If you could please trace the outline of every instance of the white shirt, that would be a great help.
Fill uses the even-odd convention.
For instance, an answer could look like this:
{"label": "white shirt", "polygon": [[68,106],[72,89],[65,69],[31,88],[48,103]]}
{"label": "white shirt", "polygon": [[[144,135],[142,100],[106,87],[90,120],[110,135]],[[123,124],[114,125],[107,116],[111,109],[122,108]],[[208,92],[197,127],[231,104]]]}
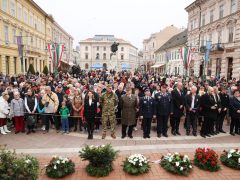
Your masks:
{"label": "white shirt", "polygon": [[92,103],[92,99],[89,99],[89,105],[90,107]]}
{"label": "white shirt", "polygon": [[193,94],[192,99],[191,108],[195,108],[194,107],[195,96]]}

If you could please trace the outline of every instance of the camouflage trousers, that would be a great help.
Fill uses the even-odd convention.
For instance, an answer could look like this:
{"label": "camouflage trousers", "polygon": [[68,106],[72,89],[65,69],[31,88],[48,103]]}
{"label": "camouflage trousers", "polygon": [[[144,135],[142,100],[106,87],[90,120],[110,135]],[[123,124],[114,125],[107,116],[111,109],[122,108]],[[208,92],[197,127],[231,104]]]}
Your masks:
{"label": "camouflage trousers", "polygon": [[102,124],[103,132],[104,134],[107,130],[107,126],[108,122],[110,123],[111,131],[112,134],[115,134],[116,117],[114,113],[114,115],[106,115],[102,114]]}

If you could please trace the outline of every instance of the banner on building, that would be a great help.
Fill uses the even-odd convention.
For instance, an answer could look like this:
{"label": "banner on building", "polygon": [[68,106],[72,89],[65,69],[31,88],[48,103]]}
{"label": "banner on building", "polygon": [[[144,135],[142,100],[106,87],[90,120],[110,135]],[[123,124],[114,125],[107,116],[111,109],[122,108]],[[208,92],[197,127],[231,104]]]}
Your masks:
{"label": "banner on building", "polygon": [[191,48],[186,47],[182,47],[181,49],[180,47],[180,51],[181,57],[183,61],[183,65],[185,69],[189,69],[188,68],[191,62],[192,57],[191,59]]}
{"label": "banner on building", "polygon": [[23,47],[22,40],[22,36],[16,36],[17,40],[18,50],[20,58],[24,57],[23,56]]}
{"label": "banner on building", "polygon": [[205,63],[206,65],[209,61],[209,55],[211,48],[212,44],[211,41],[207,41],[206,45],[205,56]]}

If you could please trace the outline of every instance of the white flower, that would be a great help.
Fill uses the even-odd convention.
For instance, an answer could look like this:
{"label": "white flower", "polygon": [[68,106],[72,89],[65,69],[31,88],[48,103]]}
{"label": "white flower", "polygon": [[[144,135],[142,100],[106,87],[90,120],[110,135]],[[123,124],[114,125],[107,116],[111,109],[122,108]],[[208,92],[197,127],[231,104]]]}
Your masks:
{"label": "white flower", "polygon": [[240,158],[238,158],[238,162],[240,165]]}
{"label": "white flower", "polygon": [[168,153],[167,156],[171,156],[171,153]]}
{"label": "white flower", "polygon": [[186,155],[184,155],[184,159],[188,160],[190,158]]}
{"label": "white flower", "polygon": [[60,163],[59,159],[58,161],[56,161],[57,164],[61,164]]}
{"label": "white flower", "polygon": [[193,166],[189,165],[189,168],[192,169],[192,167]]}
{"label": "white flower", "polygon": [[183,167],[180,167],[180,171],[183,171]]}
{"label": "white flower", "polygon": [[27,159],[26,158],[25,163],[29,164],[31,161],[32,160]]}
{"label": "white flower", "polygon": [[92,145],[90,145],[89,148],[91,148],[91,149],[95,147]]}
{"label": "white flower", "polygon": [[178,162],[175,163],[177,167],[181,164]]}
{"label": "white flower", "polygon": [[54,167],[55,171],[57,168],[56,164]]}
{"label": "white flower", "polygon": [[139,166],[142,166],[142,163],[140,163]]}
{"label": "white flower", "polygon": [[179,153],[177,152],[175,152],[175,155],[179,155]]}
{"label": "white flower", "polygon": [[104,146],[106,145],[101,145],[102,148],[106,147]]}
{"label": "white flower", "polygon": [[58,156],[57,155],[53,155],[52,158],[57,158]]}
{"label": "white flower", "polygon": [[232,149],[229,151],[232,155],[232,153],[236,152],[235,149]]}
{"label": "white flower", "polygon": [[172,162],[172,158],[168,158],[170,159],[167,161]]}
{"label": "white flower", "polygon": [[59,156],[59,159],[62,160],[63,160],[63,157]]}
{"label": "white flower", "polygon": [[232,156],[232,154],[228,154],[228,158],[231,158]]}
{"label": "white flower", "polygon": [[68,158],[64,158],[64,161],[67,162],[70,160]]}

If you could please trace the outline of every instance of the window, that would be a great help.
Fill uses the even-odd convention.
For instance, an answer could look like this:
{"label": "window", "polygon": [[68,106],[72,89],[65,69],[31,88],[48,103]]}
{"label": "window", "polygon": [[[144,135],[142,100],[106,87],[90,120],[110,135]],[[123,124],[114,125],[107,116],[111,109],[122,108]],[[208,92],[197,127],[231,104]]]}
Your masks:
{"label": "window", "polygon": [[29,25],[33,27],[33,15],[31,14],[29,14]]}
{"label": "window", "polygon": [[124,55],[121,55],[121,60],[124,60]]}
{"label": "window", "polygon": [[28,12],[26,11],[24,11],[23,18],[25,23],[27,24],[28,22]]}
{"label": "window", "polygon": [[231,8],[230,12],[233,13],[235,13],[237,8],[235,7],[237,7],[236,4],[236,0],[231,0]]}
{"label": "window", "polygon": [[97,49],[98,52],[99,50],[99,46],[98,45],[96,49]]}
{"label": "window", "polygon": [[121,47],[121,51],[124,51],[124,47]]}
{"label": "window", "polygon": [[18,6],[17,15],[19,20],[22,20],[22,7],[20,5]]}
{"label": "window", "polygon": [[100,59],[99,54],[98,52],[96,55],[96,60],[99,60]]}
{"label": "window", "polygon": [[16,44],[16,29],[12,29],[12,40],[13,44]]}
{"label": "window", "polygon": [[221,43],[222,41],[222,30],[219,30],[218,33],[218,43]]}
{"label": "window", "polygon": [[222,18],[223,18],[224,14],[224,5],[220,5],[219,8],[219,19]]}
{"label": "window", "polygon": [[233,42],[234,28],[233,27],[229,27],[228,31],[229,29],[229,36],[228,37],[229,43],[232,43]]}
{"label": "window", "polygon": [[9,40],[8,33],[9,35],[8,30],[8,26],[4,26],[4,31],[5,39],[5,43],[8,44],[9,42]]}
{"label": "window", "polygon": [[88,63],[85,64],[85,69],[88,69],[89,67]]}
{"label": "window", "polygon": [[8,6],[8,0],[2,0],[2,10],[6,12],[7,12]]}
{"label": "window", "polygon": [[106,53],[104,53],[103,56],[103,60],[106,60]]}
{"label": "window", "polygon": [[205,15],[206,14],[202,15],[202,26],[206,25],[205,24]]}
{"label": "window", "polygon": [[190,29],[193,30],[193,26],[194,22],[193,20],[190,25],[191,25]]}
{"label": "window", "polygon": [[106,51],[106,47],[104,47],[103,50]]}
{"label": "window", "polygon": [[16,17],[16,5],[14,1],[11,1],[10,6],[10,12],[11,16]]}
{"label": "window", "polygon": [[88,58],[88,54],[86,52],[85,57],[86,61]]}
{"label": "window", "polygon": [[211,10],[210,13],[210,22],[211,24],[214,20],[214,10]]}
{"label": "window", "polygon": [[153,49],[154,47],[154,41],[153,43]]}
{"label": "window", "polygon": [[85,49],[85,51],[88,51],[88,46],[86,46]]}
{"label": "window", "polygon": [[209,41],[212,41],[212,33],[210,33],[209,36]]}

